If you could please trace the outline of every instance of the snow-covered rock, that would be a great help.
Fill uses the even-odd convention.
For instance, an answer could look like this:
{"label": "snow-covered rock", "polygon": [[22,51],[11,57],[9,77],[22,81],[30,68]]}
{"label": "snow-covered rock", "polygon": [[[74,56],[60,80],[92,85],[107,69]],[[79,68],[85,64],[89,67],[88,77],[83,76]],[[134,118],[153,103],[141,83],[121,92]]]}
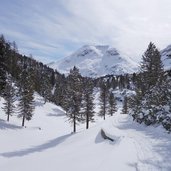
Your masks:
{"label": "snow-covered rock", "polygon": [[170,70],[171,68],[171,45],[168,46],[164,49],[161,51],[161,57],[164,65],[164,69],[166,70]]}
{"label": "snow-covered rock", "polygon": [[70,69],[74,67],[74,66],[78,67],[82,75],[85,76],[95,77],[102,76],[109,74],[119,75],[122,74],[127,73],[131,73],[135,72],[138,65],[132,60],[130,58],[121,56],[117,50],[107,45],[103,46],[101,45],[95,46],[85,45],[74,53],[69,56],[62,59],[56,62],[49,64],[49,66],[65,74],[69,73]]}

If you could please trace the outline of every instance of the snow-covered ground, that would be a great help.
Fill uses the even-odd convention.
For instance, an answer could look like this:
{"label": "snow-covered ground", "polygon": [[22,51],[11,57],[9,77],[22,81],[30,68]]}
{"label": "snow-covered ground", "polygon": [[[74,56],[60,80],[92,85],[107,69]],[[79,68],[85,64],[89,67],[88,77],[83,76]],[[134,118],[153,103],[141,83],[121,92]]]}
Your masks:
{"label": "snow-covered ground", "polygon": [[[5,116],[2,110],[0,109],[0,170],[5,171],[67,171],[124,171],[171,171],[171,135],[166,133],[165,130],[160,127],[155,128],[153,127],[146,127],[133,122],[131,118],[127,115],[120,114],[120,110],[112,117],[108,117],[105,121],[98,119],[97,123],[91,124],[91,128],[87,130],[84,129],[85,125],[79,125],[77,134],[71,134],[72,127],[68,122],[62,109],[50,103],[43,104],[42,97],[36,96],[36,108],[34,117],[30,122],[26,122],[26,128],[20,128],[21,120],[15,117],[12,117],[10,123],[5,122]],[[100,132],[103,128],[107,135],[114,139],[114,142],[102,139]],[[2,99],[0,100],[0,106],[2,106]]]}

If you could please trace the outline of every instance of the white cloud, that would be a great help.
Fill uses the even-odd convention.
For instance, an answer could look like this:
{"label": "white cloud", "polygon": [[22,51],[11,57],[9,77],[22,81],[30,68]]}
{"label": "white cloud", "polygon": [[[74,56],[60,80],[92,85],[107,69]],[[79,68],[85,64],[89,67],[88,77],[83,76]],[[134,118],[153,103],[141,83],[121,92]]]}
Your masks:
{"label": "white cloud", "polygon": [[171,27],[171,0],[92,0],[62,0],[50,1],[46,0],[42,1],[40,0],[34,1],[14,0],[14,4],[10,3],[10,13],[2,11],[1,12],[2,4],[0,8],[0,28],[3,33],[16,41],[21,47],[34,55],[47,57],[49,53],[50,59],[67,55],[70,51],[74,51],[79,47],[85,44],[109,44],[119,49],[122,53],[132,57],[132,58],[139,59],[147,47],[148,43],[152,40],[161,49],[171,43],[170,39],[171,35],[170,29]]}

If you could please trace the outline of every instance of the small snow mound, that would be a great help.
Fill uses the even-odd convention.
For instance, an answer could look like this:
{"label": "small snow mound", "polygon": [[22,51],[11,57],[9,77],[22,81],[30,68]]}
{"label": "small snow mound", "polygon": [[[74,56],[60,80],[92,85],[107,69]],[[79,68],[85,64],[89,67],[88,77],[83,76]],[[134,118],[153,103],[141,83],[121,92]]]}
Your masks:
{"label": "small snow mound", "polygon": [[114,140],[114,139],[109,137],[102,128],[101,130],[101,134],[102,138],[109,140],[113,142]]}
{"label": "small snow mound", "polygon": [[104,140],[108,140],[110,143],[110,144],[114,145],[113,144],[117,145],[115,144],[119,144],[119,142],[125,137],[121,135],[123,134],[119,135],[114,135],[114,132],[111,133],[111,131],[107,131],[107,129],[101,128],[101,129],[98,133],[95,139],[95,142],[96,144],[104,142]]}

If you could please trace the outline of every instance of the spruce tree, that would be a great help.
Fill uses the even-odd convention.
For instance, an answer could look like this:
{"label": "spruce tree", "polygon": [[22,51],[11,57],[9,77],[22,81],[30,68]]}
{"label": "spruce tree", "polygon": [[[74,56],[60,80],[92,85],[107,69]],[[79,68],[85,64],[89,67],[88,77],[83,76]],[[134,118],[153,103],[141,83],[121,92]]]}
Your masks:
{"label": "spruce tree", "polygon": [[160,53],[156,47],[153,43],[150,43],[147,49],[142,58],[140,69],[141,72],[138,77],[138,83],[136,87],[136,95],[131,98],[130,101],[130,105],[132,108],[133,114],[132,114],[134,119],[139,122],[143,122],[148,125],[157,123],[157,110],[155,110],[161,106],[161,100],[157,100],[158,98],[156,97],[163,97],[162,93],[164,92],[162,91],[158,91],[157,95],[154,90],[161,89],[160,87],[162,87],[165,80],[163,65],[161,59]]}
{"label": "spruce tree", "polygon": [[117,103],[116,105],[116,100],[113,93],[111,92],[110,91],[109,98],[109,106],[108,111],[109,115],[113,116],[113,115],[117,110],[117,106],[116,108]]}
{"label": "spruce tree", "polygon": [[4,87],[5,89],[6,81],[6,66],[5,62],[6,58],[6,49],[7,51],[6,47],[6,43],[3,35],[1,35],[0,38],[0,95],[4,94],[3,93]]}
{"label": "spruce tree", "polygon": [[66,109],[65,108],[65,101],[67,101],[68,97],[66,97],[67,87],[67,81],[63,80],[65,79],[60,79],[62,80],[57,81],[55,87],[54,94],[53,99],[54,97],[55,104],[59,105],[65,109],[63,110],[68,110]]}
{"label": "spruce tree", "polygon": [[33,116],[33,112],[35,107],[34,102],[34,94],[33,85],[31,80],[31,76],[26,71],[27,69],[26,64],[24,68],[24,69],[21,75],[20,82],[21,87],[20,90],[20,96],[18,108],[19,108],[19,113],[18,117],[22,117],[22,126],[26,125],[25,124],[25,120],[31,120],[32,116]]}
{"label": "spruce tree", "polygon": [[143,93],[144,93],[154,86],[159,80],[160,79],[162,78],[163,74],[163,64],[161,60],[161,56],[159,51],[154,44],[150,42],[146,51],[142,57],[142,61],[140,66],[141,78],[141,84]]}
{"label": "spruce tree", "polygon": [[11,117],[14,112],[15,108],[14,101],[15,103],[15,88],[14,90],[12,79],[10,75],[8,75],[7,78],[6,87],[5,85],[4,94],[4,98],[5,100],[3,110],[4,110],[6,115],[7,115],[7,121],[9,121],[10,115]]}
{"label": "spruce tree", "polygon": [[122,113],[125,114],[129,113],[128,112],[128,100],[127,96],[124,97],[123,106]]}
{"label": "spruce tree", "polygon": [[74,66],[74,68],[70,70],[70,73],[68,77],[68,83],[67,94],[68,100],[66,102],[67,116],[69,119],[69,120],[73,125],[73,132],[76,132],[76,126],[82,119],[80,113],[81,104],[82,96],[82,80],[81,76],[79,72],[79,69]]}
{"label": "spruce tree", "polygon": [[85,119],[86,123],[86,129],[90,128],[89,127],[89,122],[94,122],[94,112],[95,114],[94,110],[95,106],[94,106],[93,87],[93,83],[89,78],[85,78],[84,81],[84,85],[83,83],[84,87],[83,94],[83,99],[82,103],[83,101],[82,108],[82,114]]}
{"label": "spruce tree", "polygon": [[50,80],[47,74],[45,75],[46,74],[42,74],[41,83],[41,94],[44,98],[44,104],[49,100],[51,99],[52,95],[52,86],[50,82]]}
{"label": "spruce tree", "polygon": [[100,107],[99,116],[103,117],[104,121],[107,113],[108,103],[109,91],[105,82],[100,86]]}

